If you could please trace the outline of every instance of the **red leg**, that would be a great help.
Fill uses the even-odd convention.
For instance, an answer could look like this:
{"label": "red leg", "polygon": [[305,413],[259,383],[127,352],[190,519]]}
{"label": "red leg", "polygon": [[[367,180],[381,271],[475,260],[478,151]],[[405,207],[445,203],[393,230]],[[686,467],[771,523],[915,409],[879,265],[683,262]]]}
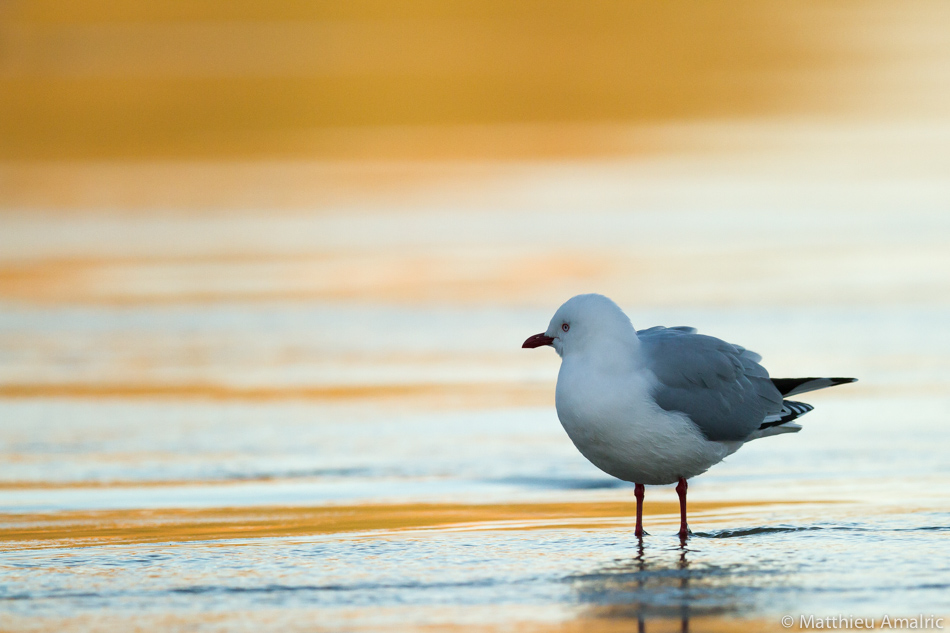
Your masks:
{"label": "red leg", "polygon": [[681,524],[679,534],[681,538],[685,538],[690,534],[687,522],[686,497],[688,488],[686,479],[681,477],[676,487],[676,491],[678,495],[680,503]]}
{"label": "red leg", "polygon": [[637,501],[636,525],[635,534],[638,538],[642,538],[644,534],[642,523],[642,514],[644,495],[644,484],[635,484],[635,494]]}

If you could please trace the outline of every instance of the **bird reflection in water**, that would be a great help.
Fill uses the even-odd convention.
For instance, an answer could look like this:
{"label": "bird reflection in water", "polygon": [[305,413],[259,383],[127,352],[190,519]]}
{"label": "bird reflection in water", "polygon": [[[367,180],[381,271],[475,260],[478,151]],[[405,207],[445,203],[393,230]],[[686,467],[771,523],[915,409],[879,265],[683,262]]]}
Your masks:
{"label": "bird reflection in water", "polygon": [[570,578],[579,601],[590,605],[589,617],[636,620],[641,633],[647,633],[650,620],[663,620],[662,628],[667,631],[672,622],[679,621],[681,631],[689,632],[691,617],[714,616],[737,612],[747,603],[751,603],[751,596],[756,590],[748,577],[757,575],[751,570],[695,562],[696,551],[687,547],[687,538],[680,538],[679,547],[649,551],[644,547],[643,539],[638,542],[636,555],[630,559],[614,561],[589,574],[577,575]]}
{"label": "bird reflection in water", "polygon": [[[687,553],[686,544],[687,537],[681,533],[679,537],[680,539],[680,555],[678,563],[678,568],[682,573],[680,581],[681,590],[686,594],[688,592],[689,578],[688,571],[689,563],[686,554]],[[681,613],[681,629],[683,633],[688,633],[689,629],[689,603],[685,601],[680,605]],[[638,545],[639,551],[638,555],[642,557],[643,550],[642,539]],[[645,628],[641,619],[638,624],[638,628],[643,632]]]}

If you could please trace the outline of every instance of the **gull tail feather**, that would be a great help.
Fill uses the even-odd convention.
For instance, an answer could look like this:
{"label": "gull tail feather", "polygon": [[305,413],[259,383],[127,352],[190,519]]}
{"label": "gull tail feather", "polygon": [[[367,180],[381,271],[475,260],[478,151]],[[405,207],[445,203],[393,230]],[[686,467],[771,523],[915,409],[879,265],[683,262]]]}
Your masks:
{"label": "gull tail feather", "polygon": [[[758,429],[762,430],[787,424],[814,409],[812,405],[806,403],[789,400],[784,400],[782,409],[780,411],[768,416],[762,423]],[[802,427],[797,427],[795,431],[799,430]]]}
{"label": "gull tail feather", "polygon": [[785,433],[792,433],[800,431],[802,427],[793,420],[811,411],[814,407],[806,403],[788,400],[784,400],[781,410],[767,417],[747,441]]}
{"label": "gull tail feather", "polygon": [[[802,427],[793,421],[799,417],[811,411],[814,407],[807,403],[790,400],[783,400],[781,410],[768,416],[761,424],[759,428],[748,440],[755,439],[790,432],[798,432]],[[812,391],[841,384],[856,382],[857,378],[848,378],[840,377],[828,378],[811,377],[807,378],[771,378],[772,383],[780,392],[783,397]]]}

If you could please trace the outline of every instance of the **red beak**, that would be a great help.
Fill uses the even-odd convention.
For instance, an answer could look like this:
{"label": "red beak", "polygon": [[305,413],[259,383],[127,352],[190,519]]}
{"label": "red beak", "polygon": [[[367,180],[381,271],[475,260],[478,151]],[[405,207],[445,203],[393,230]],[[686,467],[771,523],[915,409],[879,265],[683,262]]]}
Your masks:
{"label": "red beak", "polygon": [[554,339],[552,337],[546,336],[543,332],[532,336],[525,340],[521,348],[534,348],[547,345],[551,345]]}

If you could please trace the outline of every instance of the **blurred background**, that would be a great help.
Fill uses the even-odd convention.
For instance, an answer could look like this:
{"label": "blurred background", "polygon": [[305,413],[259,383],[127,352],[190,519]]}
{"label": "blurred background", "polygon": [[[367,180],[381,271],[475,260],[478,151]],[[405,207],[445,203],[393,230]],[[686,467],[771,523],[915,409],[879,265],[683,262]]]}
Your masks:
{"label": "blurred background", "polygon": [[[763,618],[790,604],[820,609],[935,608],[949,614],[947,577],[927,566],[945,541],[950,352],[950,4],[936,0],[883,1],[451,2],[433,0],[325,2],[0,0],[0,548],[17,553],[0,568],[7,620],[23,628],[148,625],[210,617],[274,624],[273,604],[296,608],[279,621],[286,631],[318,619],[329,628],[537,621],[565,623],[603,617],[668,616],[670,603],[702,615]],[[801,561],[796,541],[755,541],[784,563],[773,569],[711,544],[694,555],[712,575],[692,577],[706,602],[661,582],[655,592],[630,592],[624,558],[625,513],[593,503],[628,503],[632,492],[595,470],[571,447],[553,412],[554,353],[519,349],[565,299],[580,292],[601,292],[617,300],[638,327],[687,324],[760,352],[773,376],[854,375],[862,382],[815,395],[804,433],[752,445],[692,484],[706,524],[861,525],[842,542],[811,541],[817,559]],[[390,552],[391,533],[366,539],[387,553],[390,567],[374,568],[341,544],[330,563],[276,539],[241,551],[247,567],[219,575],[210,543],[155,550],[163,572],[147,582],[119,546],[137,542],[230,538],[258,506],[269,535],[286,537],[287,508],[399,506],[412,525],[430,524],[421,504],[482,504],[482,518],[456,508],[450,516],[487,530],[503,518],[535,516],[490,504],[550,502],[564,517],[595,516],[616,528],[541,546],[530,531],[474,537],[499,558],[471,561],[454,533],[439,533],[433,561],[410,546]],[[885,520],[917,525],[923,541],[893,546],[886,584],[866,542],[896,528]],[[95,580],[66,573],[56,560],[71,558],[79,524],[103,547],[83,550],[81,567],[112,571]],[[272,560],[291,560],[303,591],[234,598],[233,588],[289,582]],[[333,533],[391,528],[375,511]],[[672,491],[656,489],[658,521],[675,522]],[[736,504],[782,502],[800,509],[743,515]],[[679,583],[684,561],[660,559],[652,563]],[[848,502],[830,514],[805,502]],[[408,565],[417,584],[391,585]],[[320,582],[350,587],[329,599]],[[483,594],[467,588],[473,573],[485,581]],[[829,603],[827,587],[854,589]],[[25,554],[37,542],[55,554]],[[187,519],[168,511],[215,512]],[[187,521],[219,526],[206,534]],[[146,582],[141,595],[120,588]]]}
{"label": "blurred background", "polygon": [[[417,173],[361,171],[383,163],[488,162],[636,157],[700,149],[723,150],[782,141],[808,144],[817,120],[836,131],[883,120],[916,124],[918,131],[947,113],[948,37],[942,27],[948,10],[942,2],[744,2],[527,2],[270,2],[135,2],[96,0],[64,6],[56,2],[7,0],[0,7],[0,151],[3,205],[8,208],[279,207],[324,208],[342,195],[390,194],[416,184]],[[789,123],[807,123],[810,130],[786,130]],[[328,168],[350,167],[344,175]]]}

